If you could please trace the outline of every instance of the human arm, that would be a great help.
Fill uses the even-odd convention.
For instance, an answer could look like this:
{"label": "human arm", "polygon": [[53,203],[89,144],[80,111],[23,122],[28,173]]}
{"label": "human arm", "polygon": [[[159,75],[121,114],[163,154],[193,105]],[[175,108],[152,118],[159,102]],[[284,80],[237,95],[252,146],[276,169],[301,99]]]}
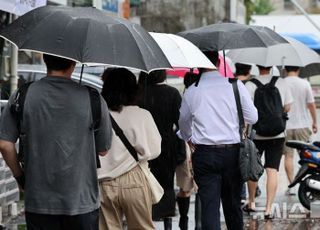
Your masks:
{"label": "human arm", "polygon": [[17,122],[10,110],[12,104],[16,93],[14,93],[10,98],[0,118],[0,151],[2,155],[4,160],[12,172],[13,175],[16,179],[21,189],[24,189],[24,174],[18,160],[15,144],[19,136],[19,132]]}
{"label": "human arm", "polygon": [[241,81],[237,81],[237,85],[239,90],[241,103],[242,110],[245,123],[250,124],[254,124],[257,122],[258,118],[258,112],[255,106],[254,105],[252,98],[249,92],[246,88]]}
{"label": "human arm", "polygon": [[23,173],[23,171],[19,163],[17,156],[17,152],[15,147],[15,143],[13,143],[9,141],[4,140],[0,140],[0,151],[2,155],[4,160],[12,172],[13,176],[16,177],[21,176]]}
{"label": "human arm", "polygon": [[317,118],[316,105],[313,101],[313,103],[307,103],[307,106],[310,112],[312,120],[312,129],[313,133],[317,133]]}
{"label": "human arm", "polygon": [[102,97],[100,97],[101,105],[101,118],[99,127],[95,137],[96,151],[98,152],[99,156],[104,156],[107,154],[107,150],[110,149],[111,145],[112,137],[112,126],[111,124],[109,111],[107,107],[107,105],[105,101]]}
{"label": "human arm", "polygon": [[188,142],[190,141],[192,134],[192,116],[190,108],[187,102],[186,93],[185,93],[182,99],[180,110],[180,115],[178,123],[179,125],[180,132],[182,139]]}
{"label": "human arm", "polygon": [[284,106],[284,112],[288,113],[289,112],[291,108],[291,104],[287,104],[285,105]]}
{"label": "human arm", "polygon": [[307,99],[306,97],[307,106],[311,115],[312,121],[312,131],[313,133],[317,133],[317,114],[315,101],[314,97],[310,83],[306,81],[307,87]]}
{"label": "human arm", "polygon": [[140,114],[136,114],[139,118],[139,122],[135,122],[131,124],[128,124],[132,127],[128,131],[128,135],[130,142],[136,150],[138,152],[139,160],[143,162],[157,158],[161,152],[161,141],[162,139],[157,127],[152,116],[148,111],[141,109]]}
{"label": "human arm", "polygon": [[284,94],[284,98],[281,99],[284,101],[284,108],[283,106],[284,112],[288,113],[290,111],[291,107],[292,104],[294,100],[289,86],[283,79],[281,79],[281,83],[284,83],[284,88],[283,86]]}

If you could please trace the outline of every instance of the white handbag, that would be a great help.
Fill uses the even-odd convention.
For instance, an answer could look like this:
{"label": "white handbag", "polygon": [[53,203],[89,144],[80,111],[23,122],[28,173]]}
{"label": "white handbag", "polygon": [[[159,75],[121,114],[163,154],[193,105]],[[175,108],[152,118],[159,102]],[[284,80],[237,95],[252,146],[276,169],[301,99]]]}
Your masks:
{"label": "white handbag", "polygon": [[116,134],[120,139],[126,147],[139,166],[144,173],[149,183],[150,188],[151,190],[152,200],[152,204],[154,204],[158,203],[161,199],[164,193],[163,189],[148,167],[148,162],[144,162],[144,163],[139,162],[138,157],[137,151],[136,151],[127,138],[124,134],[122,130],[111,115],[110,116],[111,122],[114,130]]}
{"label": "white handbag", "polygon": [[164,191],[162,187],[150,170],[150,169],[147,162],[143,163],[139,163],[139,165],[146,177],[149,183],[150,189],[151,189],[152,199],[152,204],[154,204],[158,203],[161,199],[164,193]]}

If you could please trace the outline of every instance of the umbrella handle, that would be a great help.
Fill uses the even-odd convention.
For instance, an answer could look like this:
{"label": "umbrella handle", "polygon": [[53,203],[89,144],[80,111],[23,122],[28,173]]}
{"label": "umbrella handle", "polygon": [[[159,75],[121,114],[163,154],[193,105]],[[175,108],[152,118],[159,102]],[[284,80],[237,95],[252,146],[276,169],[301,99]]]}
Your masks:
{"label": "umbrella handle", "polygon": [[224,67],[224,73],[225,77],[227,77],[226,72],[226,62],[225,55],[225,51],[223,48],[223,53]]}
{"label": "umbrella handle", "polygon": [[84,64],[83,63],[81,67],[80,78],[79,83],[80,85],[82,81],[82,77],[84,68]]}

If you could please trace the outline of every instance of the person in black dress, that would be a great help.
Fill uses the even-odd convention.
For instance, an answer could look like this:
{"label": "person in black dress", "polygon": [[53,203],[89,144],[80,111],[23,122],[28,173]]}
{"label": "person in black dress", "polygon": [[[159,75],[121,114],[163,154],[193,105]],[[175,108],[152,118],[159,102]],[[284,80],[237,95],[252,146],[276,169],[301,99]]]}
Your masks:
{"label": "person in black dress", "polygon": [[142,72],[139,77],[139,82],[143,89],[143,97],[140,106],[150,112],[154,119],[162,138],[161,153],[159,157],[149,162],[150,168],[152,172],[163,188],[164,190],[164,194],[160,202],[154,205],[152,212],[154,220],[163,220],[164,222],[165,230],[170,230],[172,227],[172,221],[171,217],[175,215],[175,203],[174,180],[174,176],[176,165],[176,158],[177,144],[176,131],[178,128],[179,110],[181,102],[181,96],[179,92],[176,88],[170,86],[165,83],[166,77],[165,70],[158,70],[152,72],[148,75]]}

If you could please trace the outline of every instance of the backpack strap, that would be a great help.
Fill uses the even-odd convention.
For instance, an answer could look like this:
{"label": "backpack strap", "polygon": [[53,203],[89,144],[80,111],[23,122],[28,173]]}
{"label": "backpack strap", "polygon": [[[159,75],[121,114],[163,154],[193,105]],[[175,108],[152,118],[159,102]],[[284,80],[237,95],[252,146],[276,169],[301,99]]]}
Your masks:
{"label": "backpack strap", "polygon": [[248,81],[250,81],[255,84],[258,88],[264,85],[258,80],[254,78],[253,78]]}
{"label": "backpack strap", "polygon": [[24,104],[26,95],[29,88],[29,86],[34,82],[28,82],[19,87],[16,93],[13,103],[10,108],[11,113],[12,113],[15,118],[17,122],[17,127],[20,134],[21,131],[23,115]]}
{"label": "backpack strap", "polygon": [[101,105],[100,96],[99,92],[95,89],[89,86],[85,85],[88,90],[90,98],[91,111],[92,115],[93,122],[90,128],[94,130],[94,132],[98,131],[101,119]]}
{"label": "backpack strap", "polygon": [[[91,125],[90,130],[91,128],[94,132],[94,137],[96,138],[97,133],[99,129],[101,118],[101,103],[100,96],[99,92],[95,89],[89,86],[85,85],[88,90],[90,98],[90,103],[92,116],[93,122]],[[100,168],[101,166],[101,165],[98,152],[96,152],[96,156],[97,168]]]}
{"label": "backpack strap", "polygon": [[29,87],[33,82],[33,81],[26,83],[19,87],[17,91],[13,102],[11,106],[10,107],[10,111],[14,118],[15,118],[19,135],[19,148],[17,158],[23,168],[24,166],[24,145],[25,133],[22,131],[23,117],[24,106],[25,100]]}
{"label": "backpack strap", "polygon": [[274,75],[269,83],[270,86],[275,86],[276,82],[279,78],[280,77],[275,76]]}

